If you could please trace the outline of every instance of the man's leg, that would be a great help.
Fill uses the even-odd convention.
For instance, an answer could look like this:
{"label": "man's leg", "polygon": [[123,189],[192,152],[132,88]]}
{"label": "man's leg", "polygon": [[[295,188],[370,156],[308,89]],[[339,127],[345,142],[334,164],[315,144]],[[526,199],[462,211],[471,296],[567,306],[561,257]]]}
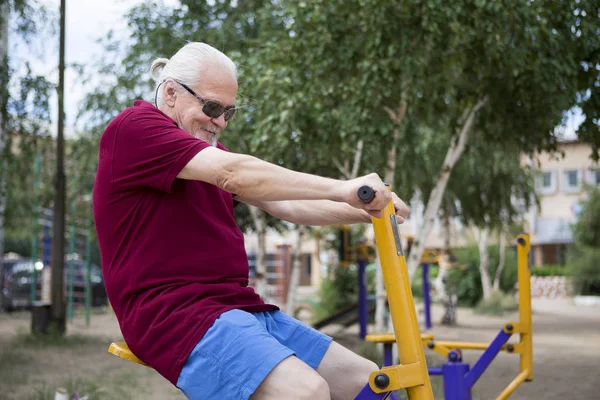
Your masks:
{"label": "man's leg", "polygon": [[327,382],[312,368],[294,356],[290,356],[277,365],[269,374],[250,398],[252,400],[278,400],[282,399],[291,400],[329,400],[331,399]]}
{"label": "man's leg", "polygon": [[328,384],[332,400],[353,400],[367,383],[372,372],[380,369],[375,363],[358,355],[335,342],[331,343],[316,371],[325,379]]}

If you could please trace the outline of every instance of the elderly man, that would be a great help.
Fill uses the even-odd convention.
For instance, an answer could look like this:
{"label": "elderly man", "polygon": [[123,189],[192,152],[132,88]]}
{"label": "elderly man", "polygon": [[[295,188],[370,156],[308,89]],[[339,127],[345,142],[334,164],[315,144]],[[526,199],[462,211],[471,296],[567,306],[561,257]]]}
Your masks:
{"label": "elderly man", "polygon": [[[150,68],[156,81],[155,105],[141,100],[119,114],[107,127],[100,141],[99,160],[93,198],[95,219],[101,252],[106,288],[125,340],[134,353],[177,387],[190,399],[352,399],[359,392],[377,366],[336,343],[329,337],[280,312],[276,306],[264,303],[248,284],[248,265],[242,233],[233,219],[236,201],[254,205],[281,219],[298,224],[320,225],[368,222],[393,200],[399,216],[406,217],[408,210],[403,202],[387,190],[375,173],[345,182],[288,170],[247,155],[231,153],[216,140],[236,111],[235,101],[238,88],[234,63],[221,52],[203,43],[188,43],[170,59],[157,59]],[[370,185],[375,191],[375,198],[367,205],[356,196],[361,185]]]}

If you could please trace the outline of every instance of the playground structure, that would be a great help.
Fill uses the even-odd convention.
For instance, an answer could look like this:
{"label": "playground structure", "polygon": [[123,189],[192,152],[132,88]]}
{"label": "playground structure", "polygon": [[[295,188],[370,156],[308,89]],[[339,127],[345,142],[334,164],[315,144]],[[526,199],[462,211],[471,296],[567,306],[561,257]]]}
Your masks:
{"label": "playground structure", "polygon": [[[524,233],[517,237],[519,300],[519,322],[506,322],[492,343],[449,341],[434,340],[434,334],[421,334],[421,341],[424,346],[446,358],[448,362],[441,367],[428,367],[429,376],[443,376],[445,400],[470,400],[472,387],[482,375],[500,351],[520,355],[520,372],[496,399],[501,400],[508,398],[520,384],[533,379],[532,328],[529,258],[530,245],[529,236]],[[384,344],[384,366],[393,364],[392,353],[392,348],[395,341],[394,335],[388,334],[367,335],[366,341]],[[462,360],[462,350],[483,350],[482,354],[472,368]],[[520,338],[519,343],[507,343],[513,334],[519,334]]]}
{"label": "playground structure", "polygon": [[[394,392],[401,389],[406,389],[409,400],[433,400],[433,394],[429,375],[444,375],[445,400],[469,400],[472,386],[501,349],[521,354],[521,372],[508,386],[499,398],[507,398],[522,382],[533,378],[530,297],[527,263],[527,254],[529,250],[529,239],[527,235],[520,235],[518,240],[519,248],[519,283],[526,282],[520,289],[520,321],[505,324],[495,340],[488,346],[483,355],[470,371],[468,364],[463,363],[456,349],[480,348],[488,344],[435,342],[432,336],[421,337],[405,259],[398,229],[394,207],[391,201],[383,211],[382,218],[372,218],[394,331],[393,335],[381,335],[381,342],[388,344],[387,348],[391,349],[392,344],[396,343],[401,363],[396,365],[391,364],[391,351],[386,352],[386,365],[379,370],[372,372],[367,383],[355,399],[362,400],[373,400],[395,398]],[[428,340],[428,347],[444,352],[448,350],[449,362],[439,369],[428,369],[425,358],[423,340]],[[124,342],[112,342],[109,347],[109,352],[123,359],[148,366],[133,354]],[[362,187],[358,194],[363,201],[370,202],[374,195],[370,187]],[[519,344],[505,345],[513,333],[519,333],[522,339]]]}

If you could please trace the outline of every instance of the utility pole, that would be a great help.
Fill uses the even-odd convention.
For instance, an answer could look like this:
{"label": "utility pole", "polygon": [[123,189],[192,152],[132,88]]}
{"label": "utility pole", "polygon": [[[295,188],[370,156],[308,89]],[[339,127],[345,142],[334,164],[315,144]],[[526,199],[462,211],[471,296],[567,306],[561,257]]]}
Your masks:
{"label": "utility pole", "polygon": [[[4,234],[6,195],[6,171],[8,164],[5,156],[7,139],[5,115],[7,111],[8,89],[7,91],[9,77],[8,70],[8,32],[9,10],[9,5],[7,1],[0,3],[0,98],[0,271],[4,252]],[[2,300],[0,295],[0,306]]]}
{"label": "utility pole", "polygon": [[64,86],[65,58],[65,30],[66,0],[61,0],[60,19],[60,38],[58,104],[58,128],[56,144],[56,163],[55,196],[53,219],[53,250],[52,261],[51,326],[55,332],[64,334],[66,330],[66,306],[64,288],[64,262],[66,183],[64,168]]}

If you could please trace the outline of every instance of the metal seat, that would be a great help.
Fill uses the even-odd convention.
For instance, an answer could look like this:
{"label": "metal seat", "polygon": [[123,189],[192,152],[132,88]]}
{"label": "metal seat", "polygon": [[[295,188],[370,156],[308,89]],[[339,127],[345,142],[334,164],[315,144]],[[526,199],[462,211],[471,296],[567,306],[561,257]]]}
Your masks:
{"label": "metal seat", "polygon": [[121,341],[122,342],[115,342],[111,343],[108,349],[108,352],[128,361],[129,361],[149,367],[147,364],[142,361],[136,356],[133,353],[129,348],[126,343]]}

